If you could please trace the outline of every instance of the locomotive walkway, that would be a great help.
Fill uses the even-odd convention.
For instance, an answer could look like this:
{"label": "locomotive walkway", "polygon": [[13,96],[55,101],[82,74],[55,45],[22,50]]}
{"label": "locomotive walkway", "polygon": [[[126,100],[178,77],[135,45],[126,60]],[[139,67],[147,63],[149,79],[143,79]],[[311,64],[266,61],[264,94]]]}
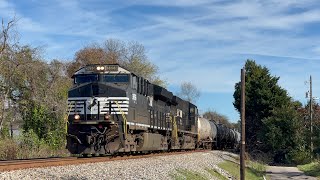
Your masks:
{"label": "locomotive walkway", "polygon": [[284,180],[288,179],[297,180],[317,180],[317,178],[305,175],[305,174],[296,167],[291,167],[273,166],[268,166],[267,169],[267,176],[268,176],[270,180]]}

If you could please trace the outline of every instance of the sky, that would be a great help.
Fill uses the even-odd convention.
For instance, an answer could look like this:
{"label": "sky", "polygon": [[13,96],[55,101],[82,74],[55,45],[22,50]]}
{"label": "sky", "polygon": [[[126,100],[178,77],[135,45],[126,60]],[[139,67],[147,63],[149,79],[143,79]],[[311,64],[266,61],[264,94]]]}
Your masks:
{"label": "sky", "polygon": [[233,106],[233,95],[235,82],[240,81],[240,71],[247,59],[254,59],[257,63],[269,68],[272,75],[280,77],[279,83],[293,99],[306,103],[305,94],[309,87],[306,82],[311,74],[313,78],[313,93],[315,97],[320,97],[320,55],[320,2],[316,0],[185,0],[161,0],[157,1],[143,0],[124,0],[120,1],[98,0],[30,0],[26,1],[18,0],[0,0],[0,16],[5,22],[15,17],[19,20],[15,30],[19,33],[19,43],[43,48],[43,56],[45,60],[59,59],[69,61],[73,59],[75,52],[89,44],[102,42],[111,38],[126,41],[136,41],[145,46],[149,59],[159,67],[161,77],[168,81],[168,89],[176,93],[181,83],[187,81],[192,82],[202,92],[197,104],[201,112],[208,110],[214,110],[226,116],[233,122],[239,120],[239,115]]}

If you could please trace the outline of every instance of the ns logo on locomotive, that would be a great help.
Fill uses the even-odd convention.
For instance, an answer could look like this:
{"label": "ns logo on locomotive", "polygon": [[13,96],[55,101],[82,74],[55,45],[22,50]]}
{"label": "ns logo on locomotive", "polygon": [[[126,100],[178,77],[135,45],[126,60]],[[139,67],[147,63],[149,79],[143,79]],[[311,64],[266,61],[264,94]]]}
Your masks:
{"label": "ns logo on locomotive", "polygon": [[80,69],[73,75],[74,85],[68,92],[68,118],[67,141],[67,149],[73,154],[111,154],[125,152],[134,152],[165,151],[179,149],[211,149],[234,148],[238,146],[240,138],[239,133],[220,124],[217,124],[204,118],[199,117],[197,106],[174,95],[166,89],[160,86],[151,83],[146,79],[140,77],[117,64],[88,65]]}

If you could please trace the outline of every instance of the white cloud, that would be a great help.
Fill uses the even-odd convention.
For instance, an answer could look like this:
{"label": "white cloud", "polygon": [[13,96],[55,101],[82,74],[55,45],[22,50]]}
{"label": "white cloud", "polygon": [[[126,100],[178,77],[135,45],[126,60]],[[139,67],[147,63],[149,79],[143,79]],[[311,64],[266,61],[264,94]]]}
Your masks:
{"label": "white cloud", "polygon": [[[47,3],[40,8],[41,14],[36,13],[32,15],[17,12],[22,22],[19,26],[25,35],[24,42],[34,42],[35,37],[39,40],[35,43],[47,46],[47,57],[54,58],[72,57],[75,51],[87,44],[95,41],[101,42],[107,38],[117,38],[127,40],[136,40],[146,46],[149,51],[149,56],[159,66],[164,77],[177,86],[181,81],[190,79],[198,85],[203,91],[214,92],[231,92],[235,82],[239,80],[239,71],[246,58],[257,57],[259,62],[269,67],[278,75],[282,76],[281,83],[285,87],[289,89],[290,93],[298,96],[298,91],[302,91],[303,87],[292,82],[305,76],[306,68],[319,67],[315,60],[305,60],[309,59],[318,59],[320,38],[317,33],[304,36],[305,26],[320,21],[320,12],[316,0],[276,0],[266,1],[262,0],[242,1],[196,1],[190,0],[166,1],[149,1],[145,0],[125,1],[117,3],[95,0],[90,3],[83,1],[70,1],[59,0]],[[7,1],[0,1],[1,16],[7,12],[15,12],[15,7]],[[146,9],[131,9],[141,5],[146,8],[146,6],[161,7],[160,11],[145,12]],[[278,63],[264,58],[261,62],[258,55],[281,57]],[[308,61],[303,65],[290,65],[293,58],[302,58],[295,61]],[[166,8],[175,8],[176,13],[165,13]],[[76,37],[71,40],[62,40],[66,37]],[[119,15],[124,17],[121,22],[117,19]],[[132,11],[133,16],[125,14]],[[318,72],[313,68],[312,73]]]}
{"label": "white cloud", "polygon": [[176,1],[168,0],[157,0],[153,1],[145,0],[134,0],[136,1],[131,1],[132,4],[146,5],[161,6],[174,6],[183,7],[196,6],[205,5],[214,2],[218,2],[220,1],[206,0],[196,0],[198,1],[192,0],[174,0]]}

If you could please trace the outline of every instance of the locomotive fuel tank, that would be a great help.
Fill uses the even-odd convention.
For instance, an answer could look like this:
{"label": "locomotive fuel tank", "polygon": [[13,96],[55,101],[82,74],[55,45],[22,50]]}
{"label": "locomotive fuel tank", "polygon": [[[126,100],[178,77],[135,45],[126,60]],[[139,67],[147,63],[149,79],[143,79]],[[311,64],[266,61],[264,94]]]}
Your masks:
{"label": "locomotive fuel tank", "polygon": [[198,119],[198,128],[199,140],[208,140],[213,141],[213,139],[215,139],[217,135],[217,127],[215,123],[204,118],[200,117]]}

